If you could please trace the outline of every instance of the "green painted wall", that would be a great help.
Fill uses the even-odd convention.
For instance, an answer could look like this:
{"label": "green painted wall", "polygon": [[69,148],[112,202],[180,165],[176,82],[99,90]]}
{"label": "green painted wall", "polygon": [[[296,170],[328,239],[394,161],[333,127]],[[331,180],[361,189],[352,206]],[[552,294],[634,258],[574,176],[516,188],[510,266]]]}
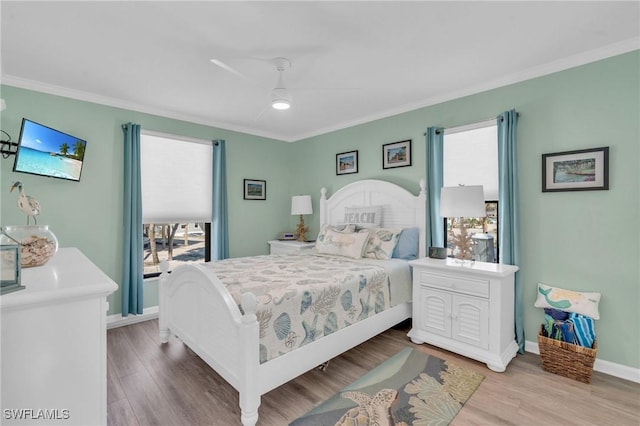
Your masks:
{"label": "green painted wall", "polygon": [[[278,231],[287,228],[290,218],[288,207],[291,193],[289,174],[282,164],[288,163],[289,143],[249,135],[71,99],[2,85],[0,94],[7,104],[7,109],[2,112],[1,128],[17,140],[19,136],[21,120],[25,117],[87,140],[84,169],[79,183],[12,172],[14,157],[0,160],[1,175],[0,192],[0,224],[5,225],[27,223],[24,214],[17,208],[17,192],[8,193],[13,181],[19,180],[24,183],[25,192],[39,200],[43,209],[37,223],[49,225],[58,238],[61,247],[77,247],[119,285],[122,272],[122,252],[123,136],[121,125],[129,121],[139,123],[145,129],[197,138],[226,140],[229,214],[230,252],[233,257],[268,253],[268,239],[273,239]],[[267,181],[267,201],[243,201],[243,178],[262,179]],[[148,307],[158,305],[157,281],[151,280],[145,284],[144,306]],[[110,297],[110,314],[121,313],[121,296],[119,290]]]}
{"label": "green painted wall", "polygon": [[[453,127],[485,120],[513,107],[521,113],[518,132],[518,162],[520,177],[523,259],[521,270],[524,285],[525,329],[527,340],[534,341],[544,314],[533,306],[537,282],[578,290],[602,292],[601,319],[597,322],[598,358],[639,369],[640,365],[640,256],[638,222],[640,215],[640,149],[640,50],[591,64],[289,144],[219,129],[3,86],[1,94],[9,106],[2,114],[2,128],[17,139],[22,116],[88,139],[86,167],[80,184],[11,173],[13,160],[0,160],[2,182],[0,194],[2,225],[24,223],[24,217],[15,206],[16,196],[8,191],[11,182],[20,178],[29,194],[39,199],[43,207],[40,223],[48,223],[58,236],[62,246],[76,246],[116,281],[120,281],[122,171],[121,124],[133,120],[148,129],[201,138],[227,140],[231,256],[267,253],[267,243],[280,229],[294,229],[297,219],[288,215],[291,194],[313,194],[315,215],[304,218],[311,228],[309,236],[315,235],[319,227],[318,203],[321,185],[327,187],[329,195],[349,182],[366,178],[385,179],[417,192],[419,179],[426,177],[424,131],[429,126]],[[610,146],[610,191],[541,193],[541,154],[601,146]],[[406,139],[413,139],[413,167],[382,170],[382,144]],[[335,175],[335,153],[359,149],[359,174]],[[242,178],[267,179],[267,201],[242,201]],[[146,306],[157,304],[157,289],[150,283],[145,294]],[[120,313],[120,296],[111,297],[111,313]]]}
{"label": "green painted wall", "polygon": [[[536,341],[537,330],[543,318],[543,310],[533,307],[538,281],[579,291],[594,291],[603,293],[600,309],[601,319],[596,324],[599,344],[598,358],[636,368],[640,367],[640,296],[639,203],[640,181],[638,169],[640,162],[640,51],[627,54],[546,76],[300,141],[292,145],[297,175],[306,177],[295,182],[293,192],[314,194],[314,210],[318,204],[320,186],[326,186],[329,193],[352,181],[367,178],[379,178],[397,183],[417,193],[419,179],[426,176],[424,130],[430,126],[454,127],[488,119],[513,107],[521,113],[518,130],[518,163],[520,181],[523,261],[520,265],[524,286],[525,328],[526,340]],[[594,147],[610,146],[610,191],[541,193],[541,154]],[[413,139],[413,167],[382,170],[381,145],[405,139]],[[359,150],[359,174],[335,175],[335,153]],[[309,219],[313,233],[318,233],[318,214]]]}

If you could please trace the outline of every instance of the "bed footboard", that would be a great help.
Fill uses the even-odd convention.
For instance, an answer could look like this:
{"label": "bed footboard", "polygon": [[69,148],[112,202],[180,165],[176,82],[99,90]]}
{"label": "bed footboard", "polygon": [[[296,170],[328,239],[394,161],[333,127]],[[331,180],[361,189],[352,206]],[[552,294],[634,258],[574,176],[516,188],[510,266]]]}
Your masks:
{"label": "bed footboard", "polygon": [[242,425],[254,425],[257,421],[260,402],[260,387],[257,382],[259,364],[259,327],[255,313],[256,305],[256,297],[251,293],[244,293],[241,304],[245,315],[242,315],[235,302],[224,286],[212,271],[201,265],[181,265],[168,274],[168,265],[163,261],[159,292],[159,331],[161,343],[166,343],[173,333],[239,392]]}

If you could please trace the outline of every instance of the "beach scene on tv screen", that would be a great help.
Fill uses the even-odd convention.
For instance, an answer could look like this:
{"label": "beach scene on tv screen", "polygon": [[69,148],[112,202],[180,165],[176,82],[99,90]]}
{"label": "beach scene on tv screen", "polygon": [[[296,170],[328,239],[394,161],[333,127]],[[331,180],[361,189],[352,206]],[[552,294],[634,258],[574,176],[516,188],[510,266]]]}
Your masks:
{"label": "beach scene on tv screen", "polygon": [[16,171],[74,180],[79,180],[86,146],[86,142],[80,139],[29,121],[25,121],[22,134],[20,151],[15,166]]}

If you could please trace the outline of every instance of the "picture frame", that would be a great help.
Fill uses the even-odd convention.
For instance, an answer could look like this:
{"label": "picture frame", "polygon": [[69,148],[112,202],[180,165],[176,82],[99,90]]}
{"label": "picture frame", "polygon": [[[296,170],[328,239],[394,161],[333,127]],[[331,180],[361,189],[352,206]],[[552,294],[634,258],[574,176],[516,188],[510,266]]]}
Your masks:
{"label": "picture frame", "polygon": [[354,150],[352,151],[344,152],[336,154],[336,175],[351,174],[358,173],[358,150]]}
{"label": "picture frame", "polygon": [[412,166],[411,149],[412,140],[404,140],[397,142],[390,143],[382,145],[383,169]]}
{"label": "picture frame", "polygon": [[21,274],[20,251],[20,245],[15,244],[0,245],[0,294],[4,294],[23,289],[26,288],[21,285]]}
{"label": "picture frame", "polygon": [[608,165],[609,147],[597,148],[542,154],[542,192],[578,191],[593,190],[609,190],[609,169]]}
{"label": "picture frame", "polygon": [[266,200],[266,180],[247,179],[243,179],[244,195],[244,200]]}

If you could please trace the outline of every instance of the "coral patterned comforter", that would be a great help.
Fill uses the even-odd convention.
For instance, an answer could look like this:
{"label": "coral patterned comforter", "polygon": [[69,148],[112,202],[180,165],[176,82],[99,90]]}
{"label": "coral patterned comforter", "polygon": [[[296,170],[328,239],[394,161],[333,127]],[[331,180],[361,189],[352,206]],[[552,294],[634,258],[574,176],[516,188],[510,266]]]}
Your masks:
{"label": "coral patterned comforter", "polygon": [[[269,255],[229,259],[213,262],[208,265],[226,286],[238,305],[244,292],[253,292],[258,299],[257,314],[260,329],[260,363],[265,362],[384,310],[390,307],[390,281],[385,262],[368,259],[351,259],[343,257],[314,254],[299,255]],[[394,300],[395,305],[402,300]]]}

